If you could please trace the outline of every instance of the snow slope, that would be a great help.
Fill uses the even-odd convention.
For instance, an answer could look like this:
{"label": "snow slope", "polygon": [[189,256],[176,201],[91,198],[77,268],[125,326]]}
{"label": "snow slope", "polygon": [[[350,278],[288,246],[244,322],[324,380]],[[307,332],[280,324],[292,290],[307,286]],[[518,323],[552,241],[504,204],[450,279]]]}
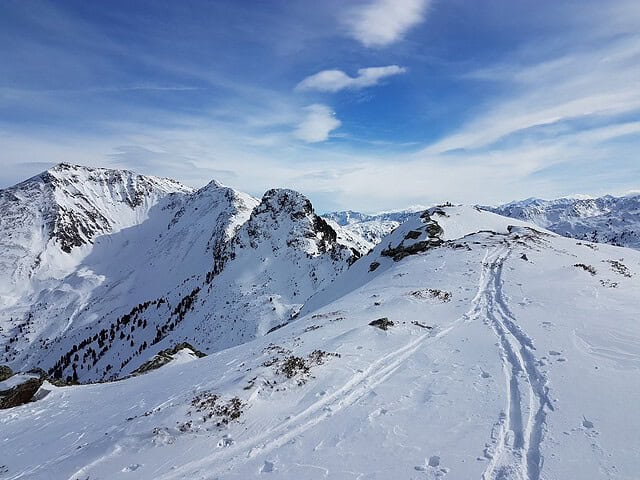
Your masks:
{"label": "snow slope", "polygon": [[614,197],[609,195],[597,198],[563,198],[555,200],[528,199],[523,201],[512,202],[498,207],[481,207],[499,214],[532,222],[543,227],[562,235],[578,239],[640,249],[640,195],[635,194],[622,197]]}
{"label": "snow slope", "polygon": [[[638,322],[640,252],[630,249],[580,242],[535,229],[529,225],[468,207],[452,207],[413,216],[372,251],[312,298],[296,320],[266,335],[200,359],[185,357],[149,374],[117,382],[60,388],[47,385],[40,401],[0,413],[1,476],[8,479],[230,479],[263,478],[552,479],[636,479],[640,466],[640,418],[635,409],[640,400],[640,326]],[[384,316],[394,323],[386,331],[368,324]]]}

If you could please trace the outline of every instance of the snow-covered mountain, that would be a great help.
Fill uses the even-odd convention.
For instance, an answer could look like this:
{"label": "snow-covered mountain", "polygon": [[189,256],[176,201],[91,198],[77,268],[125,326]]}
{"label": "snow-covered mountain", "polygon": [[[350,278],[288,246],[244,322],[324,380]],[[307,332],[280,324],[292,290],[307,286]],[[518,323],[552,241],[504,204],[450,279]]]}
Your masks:
{"label": "snow-covered mountain", "polygon": [[559,234],[577,239],[628,247],[640,249],[640,195],[636,194],[622,197],[605,196],[597,198],[564,198],[553,200],[544,200],[533,198],[521,201],[517,201],[496,207],[480,207],[505,216],[529,221]]}
{"label": "snow-covered mountain", "polygon": [[367,214],[348,210],[344,211],[330,212],[323,215],[325,219],[341,227],[345,234],[350,236],[351,241],[358,245],[361,250],[367,251],[371,249],[376,245],[388,234],[418,211],[423,211],[427,207],[414,207],[412,208],[395,211],[384,212],[376,214]]}
{"label": "snow-covered mountain", "polygon": [[149,211],[162,199],[171,194],[187,193],[191,190],[172,180],[138,175],[131,172],[96,168],[79,167],[66,164],[59,164],[53,168],[13,187],[0,191],[0,247],[3,253],[0,259],[0,308],[17,302],[21,293],[33,288],[35,283],[64,275],[74,270],[82,259],[89,253],[96,237],[117,232],[140,223],[149,215]]}
{"label": "snow-covered mountain", "polygon": [[[1,450],[0,475],[8,479],[178,479],[315,478],[539,480],[544,479],[635,479],[640,468],[640,417],[636,412],[640,397],[640,329],[637,300],[640,296],[640,251],[564,238],[528,223],[470,207],[442,207],[415,214],[331,282],[323,282],[295,319],[269,333],[200,359],[186,351],[158,370],[117,382],[66,387],[42,386],[35,403],[0,411]],[[223,284],[214,284],[233,268],[235,279],[262,264],[249,263],[250,254],[265,255],[275,246],[278,254],[264,260],[280,266],[303,261],[350,262],[347,250],[331,243],[334,237],[315,217],[300,194],[279,190],[268,192],[230,242],[224,244],[224,265],[210,276],[211,292],[202,291],[192,303],[197,306]],[[282,270],[265,265],[255,282],[256,294]],[[291,251],[274,238],[292,238]]]}
{"label": "snow-covered mountain", "polygon": [[37,366],[60,378],[85,381],[112,378],[129,373],[160,351],[185,340],[208,352],[230,347],[262,334],[294,315],[306,299],[355,260],[361,253],[340,242],[338,233],[314,213],[309,200],[290,190],[270,190],[261,201],[213,181],[196,192],[173,181],[141,176],[130,172],[62,165],[0,193],[2,218],[0,244],[6,246],[0,270],[3,304],[0,314],[2,362],[22,371]]}

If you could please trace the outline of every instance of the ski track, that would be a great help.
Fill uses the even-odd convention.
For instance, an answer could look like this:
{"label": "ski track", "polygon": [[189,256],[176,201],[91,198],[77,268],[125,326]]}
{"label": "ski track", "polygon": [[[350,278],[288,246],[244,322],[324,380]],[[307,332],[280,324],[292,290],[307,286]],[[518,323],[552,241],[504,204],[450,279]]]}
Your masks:
{"label": "ski track", "polygon": [[[395,373],[401,365],[423,345],[426,340],[439,338],[451,330],[458,322],[453,323],[435,334],[425,334],[383,357],[355,375],[345,384],[332,394],[312,404],[303,411],[259,435],[249,440],[237,444],[232,448],[185,465],[159,478],[160,479],[191,478],[194,471],[206,466],[208,474],[231,470],[238,462],[266,453],[285,444],[295,437],[301,434],[343,409],[355,403]],[[218,469],[215,467],[223,464],[223,468]]]}
{"label": "ski track", "polygon": [[480,295],[476,299],[482,316],[498,337],[501,357],[506,380],[506,406],[492,432],[493,445],[488,445],[484,455],[491,460],[482,476],[482,480],[539,480],[543,463],[540,446],[544,434],[547,411],[554,411],[550,401],[545,376],[538,370],[532,341],[519,326],[504,297],[502,273],[504,263],[511,252],[510,246],[506,243],[486,253],[483,263],[479,289]]}
{"label": "ski track", "polygon": [[416,339],[389,353],[352,377],[349,381],[330,395],[314,403],[301,412],[252,439],[237,443],[231,448],[188,463],[158,478],[160,480],[167,480],[179,478],[190,478],[201,469],[206,469],[208,475],[231,471],[238,462],[243,462],[258,455],[267,453],[283,445],[341,410],[354,404],[372,390],[390,377],[414,354],[429,340],[433,341],[444,336],[462,322],[469,322],[480,315],[479,301],[482,297],[482,292],[478,290],[471,309],[461,317],[452,322],[448,326],[433,333],[421,335]]}

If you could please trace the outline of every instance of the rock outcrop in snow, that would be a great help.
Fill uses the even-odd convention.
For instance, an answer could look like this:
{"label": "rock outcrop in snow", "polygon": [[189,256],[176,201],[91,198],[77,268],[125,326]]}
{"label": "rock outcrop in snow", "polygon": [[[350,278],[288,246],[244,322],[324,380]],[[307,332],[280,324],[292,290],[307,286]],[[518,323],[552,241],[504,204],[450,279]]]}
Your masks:
{"label": "rock outcrop in snow", "polygon": [[7,409],[22,405],[32,400],[32,399],[44,381],[42,377],[36,374],[15,374],[0,382],[0,409]]}

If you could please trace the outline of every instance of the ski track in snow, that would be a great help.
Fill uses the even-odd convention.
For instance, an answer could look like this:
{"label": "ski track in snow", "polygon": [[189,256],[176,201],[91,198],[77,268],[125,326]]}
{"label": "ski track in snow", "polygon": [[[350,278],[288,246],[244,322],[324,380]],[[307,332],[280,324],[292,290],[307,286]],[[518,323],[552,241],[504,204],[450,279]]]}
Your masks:
{"label": "ski track in snow", "polygon": [[231,471],[237,464],[261,454],[265,454],[283,445],[341,410],[354,404],[369,392],[392,376],[399,368],[429,340],[433,341],[442,337],[463,322],[468,322],[478,317],[482,312],[481,302],[486,292],[484,268],[481,275],[479,289],[472,303],[472,308],[461,317],[452,322],[448,326],[433,333],[420,335],[418,338],[391,352],[374,362],[367,368],[358,372],[345,384],[333,393],[312,404],[300,413],[289,418],[258,436],[243,442],[239,442],[229,449],[186,464],[158,478],[160,480],[167,480],[179,478],[192,478],[193,474],[205,468],[208,475]]}
{"label": "ski track in snow", "polygon": [[[446,328],[434,334],[424,334],[398,349],[389,353],[352,377],[349,381],[330,395],[312,404],[300,413],[289,418],[258,436],[244,442],[240,442],[230,449],[187,464],[158,479],[189,478],[194,471],[206,466],[208,474],[231,470],[238,462],[269,452],[279,447],[343,409],[355,403],[394,374],[408,358],[414,354],[427,340],[440,338],[452,329],[459,322],[454,322]],[[224,463],[224,467],[219,470],[214,467]]]}
{"label": "ski track in snow", "polygon": [[236,444],[231,448],[188,463],[158,478],[165,480],[191,477],[206,467],[207,474],[219,474],[232,471],[237,464],[280,447],[345,408],[354,404],[369,392],[392,376],[399,368],[429,340],[435,340],[445,335],[460,323],[481,319],[491,326],[498,339],[506,382],[507,404],[492,432],[493,444],[486,446],[485,455],[490,461],[482,476],[482,480],[539,480],[543,461],[540,448],[544,431],[547,411],[552,411],[545,378],[537,369],[533,342],[520,328],[505,299],[502,290],[502,266],[511,252],[508,246],[502,245],[485,253],[476,295],[469,311],[446,327],[433,334],[425,334],[386,355],[355,375],[332,394],[312,404],[301,412],[287,419],[256,437]]}
{"label": "ski track in snow", "polygon": [[540,447],[545,428],[547,411],[554,411],[550,401],[545,377],[538,370],[532,341],[520,328],[504,297],[502,276],[503,266],[511,251],[507,244],[486,252],[483,262],[478,296],[474,300],[478,307],[478,313],[493,330],[498,338],[501,358],[506,379],[506,406],[492,432],[492,444],[487,445],[485,455],[490,461],[482,476],[482,480],[539,480],[543,462]]}

